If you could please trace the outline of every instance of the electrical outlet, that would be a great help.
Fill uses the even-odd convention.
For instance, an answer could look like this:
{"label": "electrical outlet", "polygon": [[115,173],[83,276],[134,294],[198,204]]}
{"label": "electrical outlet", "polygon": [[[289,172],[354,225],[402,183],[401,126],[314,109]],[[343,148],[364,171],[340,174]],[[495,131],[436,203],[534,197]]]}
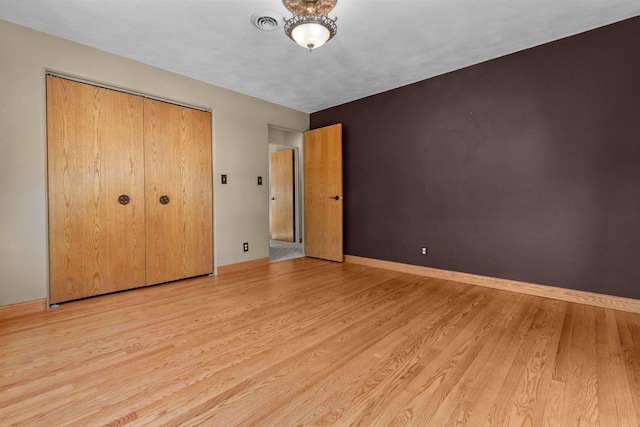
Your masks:
{"label": "electrical outlet", "polygon": [[250,243],[247,242],[243,243],[243,250],[244,252],[248,252],[249,250],[249,244]]}
{"label": "electrical outlet", "polygon": [[427,256],[427,247],[422,247],[421,250],[421,254],[425,256]]}

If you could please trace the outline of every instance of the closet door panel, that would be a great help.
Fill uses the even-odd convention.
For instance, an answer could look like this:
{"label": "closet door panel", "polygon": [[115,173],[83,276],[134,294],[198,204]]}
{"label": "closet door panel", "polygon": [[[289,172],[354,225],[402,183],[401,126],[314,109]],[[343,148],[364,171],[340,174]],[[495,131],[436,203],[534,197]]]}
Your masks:
{"label": "closet door panel", "polygon": [[107,268],[106,292],[111,292],[145,286],[145,242],[144,161],[143,124],[143,97],[136,96],[103,89],[109,96],[105,96],[105,106],[111,118],[100,134],[103,169],[107,177],[104,188],[105,199],[105,208],[104,229],[108,237],[105,241],[105,257]]}
{"label": "closet door panel", "polygon": [[191,125],[186,129],[187,141],[185,148],[185,163],[184,174],[181,192],[184,196],[183,228],[185,232],[185,255],[187,260],[184,264],[183,277],[190,277],[213,273],[213,238],[212,223],[213,219],[212,204],[212,158],[211,113],[192,109],[184,108],[185,120]]}
{"label": "closet door panel", "polygon": [[[47,76],[48,184],[49,216],[50,302],[56,303],[144,285],[144,199],[142,98],[54,77]],[[118,197],[124,193],[131,199],[127,205],[120,205]]]}
{"label": "closet door panel", "polygon": [[145,119],[144,135],[145,143],[146,230],[147,265],[146,270],[147,284],[160,283],[205,274],[212,272],[212,241],[211,114],[158,101],[145,99],[144,103]]}

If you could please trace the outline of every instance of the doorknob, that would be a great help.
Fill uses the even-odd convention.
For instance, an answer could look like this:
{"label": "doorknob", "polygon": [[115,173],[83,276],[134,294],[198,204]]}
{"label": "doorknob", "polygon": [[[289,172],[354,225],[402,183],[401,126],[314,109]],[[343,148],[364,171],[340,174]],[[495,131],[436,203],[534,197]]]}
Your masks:
{"label": "doorknob", "polygon": [[273,201],[277,199],[274,197],[271,198],[272,202]]}
{"label": "doorknob", "polygon": [[343,198],[344,197],[336,196],[338,195],[331,197],[328,198],[335,200],[339,200]]}
{"label": "doorknob", "polygon": [[160,197],[159,202],[164,205],[168,204],[170,200],[168,196],[164,195]]}
{"label": "doorknob", "polygon": [[127,205],[130,201],[130,197],[128,195],[124,194],[118,197],[118,202],[123,205]]}

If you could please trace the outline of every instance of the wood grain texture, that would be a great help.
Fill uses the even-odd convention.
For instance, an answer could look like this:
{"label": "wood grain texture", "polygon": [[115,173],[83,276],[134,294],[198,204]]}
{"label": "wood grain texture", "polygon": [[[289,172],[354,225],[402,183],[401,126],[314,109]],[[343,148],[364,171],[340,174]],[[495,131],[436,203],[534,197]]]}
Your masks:
{"label": "wood grain texture", "polygon": [[0,320],[4,319],[8,319],[27,315],[32,314],[45,312],[47,308],[46,298],[36,300],[0,306]]}
{"label": "wood grain texture", "polygon": [[539,426],[628,426],[640,424],[640,315],[358,265],[303,258],[216,277],[204,277],[65,304],[48,312],[0,322],[2,361],[0,365],[0,419],[3,425],[248,425],[265,426],[284,425]]}
{"label": "wood grain texture", "polygon": [[[342,145],[342,124],[336,124],[331,126],[304,132],[304,206],[305,252],[306,256],[341,262],[343,261],[343,206]],[[337,201],[333,198],[338,195]]]}
{"label": "wood grain texture", "polygon": [[[145,177],[146,199],[146,284],[154,284],[211,273],[213,269],[212,234],[211,113],[200,111],[155,100],[144,99]],[[161,204],[160,199],[163,195],[169,198],[169,204]]]}
{"label": "wood grain texture", "polygon": [[238,263],[231,264],[217,267],[217,275],[233,273],[250,270],[261,267],[266,267],[270,261],[269,257],[262,258]]}
{"label": "wood grain texture", "polygon": [[[135,96],[47,75],[47,125],[50,285],[50,302],[55,303],[141,286],[145,284],[144,213],[143,114],[142,98]],[[119,196],[124,194],[130,196],[130,203],[126,205],[118,203]]]}
{"label": "wood grain texture", "polygon": [[419,275],[465,283],[497,289],[571,302],[640,314],[640,300],[570,289],[490,277],[433,268],[393,262],[349,255],[345,255],[345,262]]}
{"label": "wood grain texture", "polygon": [[294,178],[293,161],[294,149],[288,149],[271,153],[270,162],[271,209],[270,218],[270,238],[276,240],[290,242],[294,242]]}

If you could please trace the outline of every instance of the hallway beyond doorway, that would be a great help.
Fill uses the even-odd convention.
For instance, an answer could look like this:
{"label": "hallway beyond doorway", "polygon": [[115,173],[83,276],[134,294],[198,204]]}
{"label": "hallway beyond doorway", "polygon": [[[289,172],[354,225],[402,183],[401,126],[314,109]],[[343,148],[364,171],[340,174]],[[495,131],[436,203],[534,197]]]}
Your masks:
{"label": "hallway beyond doorway", "polygon": [[302,243],[293,243],[281,241],[270,239],[269,251],[270,263],[277,262],[297,258],[304,257]]}

